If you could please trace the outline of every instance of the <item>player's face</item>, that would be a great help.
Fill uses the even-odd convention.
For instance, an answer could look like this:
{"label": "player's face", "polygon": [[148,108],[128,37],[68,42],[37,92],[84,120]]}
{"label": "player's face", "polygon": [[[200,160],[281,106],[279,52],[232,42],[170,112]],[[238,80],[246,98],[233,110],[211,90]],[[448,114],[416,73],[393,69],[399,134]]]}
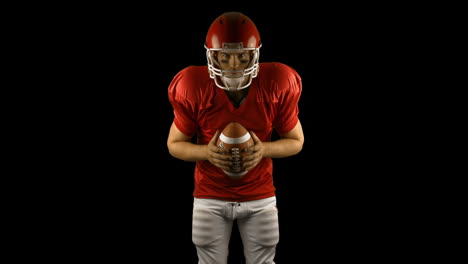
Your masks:
{"label": "player's face", "polygon": [[[217,85],[222,88],[227,90],[234,91],[240,90],[246,88],[251,81],[251,73],[253,69],[252,64],[254,57],[254,51],[236,50],[222,50],[218,51],[211,51],[210,57],[214,64],[213,68],[217,68],[217,74],[218,76],[214,78]],[[217,82],[222,83],[220,86]]]}
{"label": "player's face", "polygon": [[221,69],[227,71],[241,71],[245,69],[249,66],[251,59],[252,55],[251,51],[245,51],[241,53],[227,53],[220,51],[214,53],[214,55],[219,64]]}

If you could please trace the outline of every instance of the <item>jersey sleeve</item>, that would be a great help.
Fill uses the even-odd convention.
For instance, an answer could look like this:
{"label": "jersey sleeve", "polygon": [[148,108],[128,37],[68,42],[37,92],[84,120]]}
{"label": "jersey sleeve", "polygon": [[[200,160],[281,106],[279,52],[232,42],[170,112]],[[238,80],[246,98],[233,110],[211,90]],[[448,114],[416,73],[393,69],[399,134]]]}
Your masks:
{"label": "jersey sleeve", "polygon": [[299,108],[298,105],[302,90],[302,80],[299,74],[293,69],[287,66],[284,66],[283,71],[279,76],[281,77],[278,81],[278,91],[279,95],[278,97],[279,101],[276,118],[273,123],[275,128],[279,134],[287,133],[294,128],[298,121]]}
{"label": "jersey sleeve", "polygon": [[191,77],[186,68],[177,74],[173,79],[170,84],[168,90],[168,97],[173,109],[174,119],[174,123],[177,128],[184,134],[191,137],[195,134],[197,128],[196,117],[196,100],[194,100],[194,91],[191,86],[192,83],[190,79]]}

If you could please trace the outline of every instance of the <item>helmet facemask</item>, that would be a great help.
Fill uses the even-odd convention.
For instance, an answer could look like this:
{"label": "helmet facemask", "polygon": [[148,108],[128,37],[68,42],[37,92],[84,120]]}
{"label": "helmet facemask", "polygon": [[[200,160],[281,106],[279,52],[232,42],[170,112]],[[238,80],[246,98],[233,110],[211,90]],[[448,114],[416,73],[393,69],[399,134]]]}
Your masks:
{"label": "helmet facemask", "polygon": [[[259,52],[261,45],[257,48],[254,47],[250,48],[244,48],[242,42],[237,43],[223,43],[222,48],[209,48],[205,45],[208,64],[208,69],[210,76],[214,81],[217,87],[230,91],[236,91],[244,89],[250,86],[252,79],[257,76],[259,68]],[[217,60],[212,56],[212,52],[221,52],[231,54],[236,54],[243,53],[248,50],[251,54],[249,65],[245,69],[237,71],[231,71],[223,70]]]}

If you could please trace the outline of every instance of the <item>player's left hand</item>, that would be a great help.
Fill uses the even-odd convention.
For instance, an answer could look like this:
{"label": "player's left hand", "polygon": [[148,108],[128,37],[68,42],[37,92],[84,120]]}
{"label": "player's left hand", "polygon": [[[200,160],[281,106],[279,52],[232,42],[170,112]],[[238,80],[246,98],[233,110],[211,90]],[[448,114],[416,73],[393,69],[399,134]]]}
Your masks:
{"label": "player's left hand", "polygon": [[248,148],[244,149],[244,151],[248,153],[243,158],[243,164],[244,170],[249,170],[253,168],[262,160],[264,152],[264,146],[260,139],[257,137],[253,131],[250,131],[250,133],[254,142],[254,145]]}

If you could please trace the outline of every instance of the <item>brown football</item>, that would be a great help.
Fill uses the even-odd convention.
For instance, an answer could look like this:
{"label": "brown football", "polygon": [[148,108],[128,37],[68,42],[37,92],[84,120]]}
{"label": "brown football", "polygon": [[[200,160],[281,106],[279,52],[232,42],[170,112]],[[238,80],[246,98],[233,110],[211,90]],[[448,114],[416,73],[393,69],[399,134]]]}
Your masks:
{"label": "brown football", "polygon": [[231,167],[231,171],[224,171],[227,175],[233,178],[239,178],[247,173],[247,171],[242,169],[242,162],[241,157],[247,154],[242,150],[255,144],[248,130],[244,126],[237,122],[231,122],[223,129],[217,141],[217,146],[220,148],[224,148],[229,150],[229,152],[233,157],[233,161],[234,165]]}

